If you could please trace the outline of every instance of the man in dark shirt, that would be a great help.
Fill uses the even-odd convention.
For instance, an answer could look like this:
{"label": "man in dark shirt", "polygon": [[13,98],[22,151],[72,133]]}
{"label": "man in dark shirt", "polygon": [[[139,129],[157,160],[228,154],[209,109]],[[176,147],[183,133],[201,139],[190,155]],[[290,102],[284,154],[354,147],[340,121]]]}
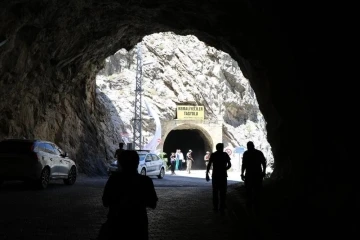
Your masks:
{"label": "man in dark shirt", "polygon": [[260,150],[255,149],[253,142],[249,141],[247,144],[247,150],[244,152],[242,162],[241,177],[245,184],[245,187],[247,192],[248,204],[252,203],[256,200],[256,196],[257,196],[262,186],[262,182],[265,175],[266,169],[266,160],[263,154]]}
{"label": "man in dark shirt", "polygon": [[121,152],[125,150],[123,149],[124,143],[120,142],[122,143],[119,143],[119,149],[117,149],[115,153],[114,158],[118,158],[119,157]]}
{"label": "man in dark shirt", "polygon": [[130,236],[134,239],[144,240],[148,240],[148,225],[147,208],[156,209],[158,198],[151,178],[138,174],[137,170],[139,162],[139,156],[136,151],[130,150],[123,150],[119,163],[124,171],[116,172],[110,176],[105,186],[104,192],[102,197],[103,205],[109,209],[106,223],[101,228],[98,239],[115,239]]}
{"label": "man in dark shirt", "polygon": [[[217,151],[211,154],[210,157],[206,172],[206,180],[208,181],[210,180],[209,176],[209,172],[212,165],[213,165],[212,172],[212,176],[213,198],[213,208],[215,211],[219,210],[223,213],[226,206],[226,202],[227,180],[227,171],[231,166],[231,159],[227,153],[223,151],[224,147],[223,143],[219,143],[215,146]],[[219,199],[219,194],[220,196],[220,202]]]}

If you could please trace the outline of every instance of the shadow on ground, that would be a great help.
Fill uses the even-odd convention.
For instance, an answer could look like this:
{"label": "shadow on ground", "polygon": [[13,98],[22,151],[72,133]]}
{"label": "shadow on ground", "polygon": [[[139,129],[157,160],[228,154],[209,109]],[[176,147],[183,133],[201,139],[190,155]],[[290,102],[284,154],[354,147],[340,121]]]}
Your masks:
{"label": "shadow on ground", "polygon": [[297,223],[292,220],[295,216],[293,204],[291,204],[290,198],[286,195],[285,186],[280,184],[275,184],[270,180],[266,180],[264,183],[264,188],[260,200],[256,206],[246,206],[246,191],[243,182],[234,184],[229,186],[228,197],[228,204],[235,212],[239,222],[248,230],[243,235],[245,239],[264,239],[268,240],[272,239],[276,240],[285,239],[298,239],[299,233],[296,231]]}
{"label": "shadow on ground", "polygon": [[3,192],[17,192],[33,190],[36,191],[36,190],[40,191],[45,190],[53,190],[65,188],[68,188],[69,186],[64,184],[62,180],[56,180],[51,182],[50,182],[46,189],[41,189],[38,187],[36,183],[23,181],[5,181],[0,187],[0,193]]}

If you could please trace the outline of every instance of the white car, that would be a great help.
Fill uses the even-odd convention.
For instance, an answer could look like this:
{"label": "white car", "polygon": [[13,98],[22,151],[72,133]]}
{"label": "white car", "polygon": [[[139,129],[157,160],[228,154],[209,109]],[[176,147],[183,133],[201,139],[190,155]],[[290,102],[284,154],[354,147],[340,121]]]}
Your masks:
{"label": "white car", "polygon": [[[163,160],[158,156],[157,155],[145,150],[137,150],[139,156],[139,160],[138,173],[142,175],[151,176],[156,176],[160,179],[164,178],[165,174],[165,165]],[[118,167],[117,160],[114,160],[110,165],[108,169],[108,173],[110,176],[112,172],[117,171],[118,171]]]}
{"label": "white car", "polygon": [[77,168],[75,162],[68,157],[66,153],[59,148],[56,144],[48,141],[19,139],[7,139],[0,142],[0,185],[3,181],[10,180],[19,180],[35,182],[40,188],[45,189],[48,185],[50,180],[55,179],[62,179],[66,185],[72,185],[75,183],[77,175]]}

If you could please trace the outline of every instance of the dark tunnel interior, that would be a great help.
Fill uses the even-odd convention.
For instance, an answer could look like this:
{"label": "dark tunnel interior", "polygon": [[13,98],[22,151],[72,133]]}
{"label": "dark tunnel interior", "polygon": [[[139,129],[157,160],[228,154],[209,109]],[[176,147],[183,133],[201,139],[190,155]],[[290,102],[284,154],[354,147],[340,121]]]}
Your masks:
{"label": "dark tunnel interior", "polygon": [[[268,196],[274,203],[285,202],[278,208],[287,214],[282,215],[278,209],[269,205],[268,212],[273,214],[263,221],[267,224],[274,224],[274,231],[263,231],[276,234],[288,230],[286,237],[314,231],[323,239],[328,237],[346,239],[357,235],[358,225],[353,219],[357,219],[354,209],[358,209],[357,167],[349,167],[349,161],[357,159],[356,142],[351,140],[356,134],[358,125],[355,117],[348,114],[358,107],[357,95],[354,78],[358,77],[356,61],[352,61],[350,57],[359,46],[356,40],[356,8],[344,3],[326,3],[287,1],[236,1],[222,0],[202,1],[179,1],[61,0],[2,0],[0,10],[0,139],[14,137],[44,139],[57,143],[75,159],[81,173],[91,176],[106,174],[106,164],[114,157],[108,143],[118,143],[122,138],[112,125],[103,129],[103,124],[112,121],[103,104],[97,100],[95,76],[103,68],[105,58],[122,48],[130,50],[145,36],[154,33],[171,31],[180,35],[194,35],[206,44],[229,54],[240,67],[250,84],[266,123],[267,137],[274,156],[274,170],[265,189],[270,190]],[[198,162],[202,161],[201,154],[195,152],[198,143],[190,145],[191,139],[182,140],[178,137],[171,141],[171,132],[164,147],[167,153],[181,147],[185,154],[189,148],[193,149]],[[201,91],[196,101],[206,102]],[[230,94],[225,104],[235,100]],[[111,132],[112,140],[107,137],[106,132]],[[195,89],[195,84],[189,83],[189,88]],[[174,82],[169,78],[169,87]]]}
{"label": "dark tunnel interior", "polygon": [[[194,162],[192,166],[192,170],[205,170],[205,163],[203,159],[204,155],[205,155],[206,151],[211,151],[211,147],[205,137],[200,130],[194,129],[187,129],[183,130],[172,130],[168,135],[165,140],[163,150],[167,155],[168,160],[170,158],[171,152],[175,152],[179,148],[183,153],[185,158],[188,151],[191,149],[193,154]],[[183,163],[181,169],[186,171],[186,163]]]}

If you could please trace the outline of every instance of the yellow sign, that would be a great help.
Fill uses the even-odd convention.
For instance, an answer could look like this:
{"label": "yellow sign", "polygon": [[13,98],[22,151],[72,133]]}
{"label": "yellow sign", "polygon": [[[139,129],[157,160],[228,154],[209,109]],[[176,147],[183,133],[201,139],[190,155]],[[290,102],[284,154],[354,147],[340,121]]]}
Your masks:
{"label": "yellow sign", "polygon": [[204,107],[202,106],[177,106],[177,119],[182,120],[204,120]]}

